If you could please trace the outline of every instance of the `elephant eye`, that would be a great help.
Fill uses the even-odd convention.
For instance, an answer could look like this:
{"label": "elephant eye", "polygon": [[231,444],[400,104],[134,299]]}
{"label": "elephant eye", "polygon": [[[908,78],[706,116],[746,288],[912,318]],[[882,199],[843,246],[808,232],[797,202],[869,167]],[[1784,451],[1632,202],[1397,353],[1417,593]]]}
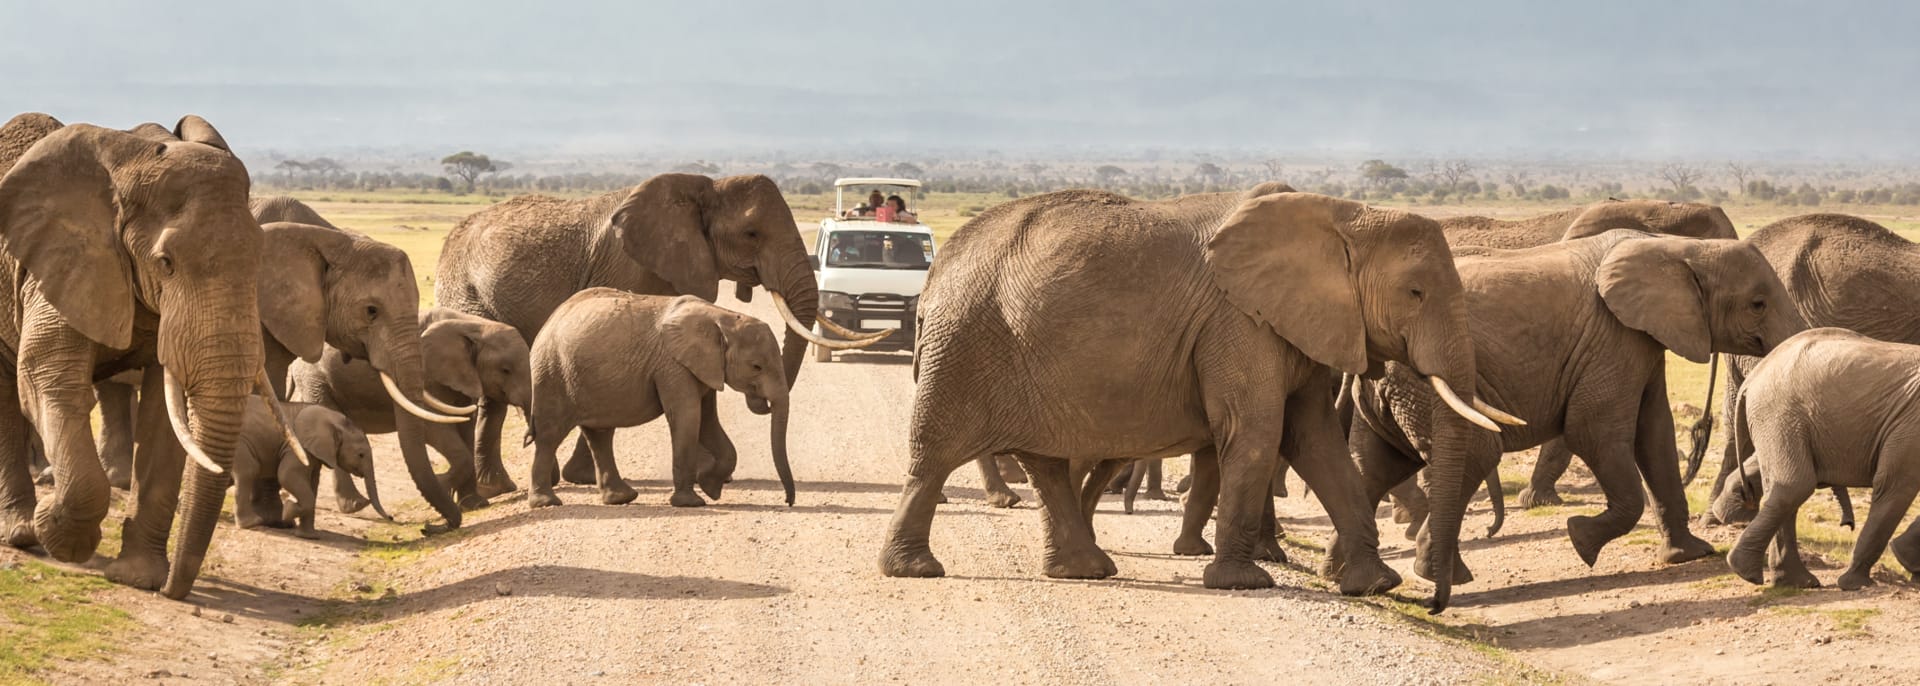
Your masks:
{"label": "elephant eye", "polygon": [[1424,291],[1418,288],[1410,289],[1411,296],[1417,301],[1424,302]]}
{"label": "elephant eye", "polygon": [[366,310],[367,316],[369,320],[377,319],[380,311],[378,305],[367,305]]}
{"label": "elephant eye", "polygon": [[1763,311],[1766,307],[1766,303],[1764,299],[1755,299],[1751,304],[1751,308],[1755,311]]}
{"label": "elephant eye", "polygon": [[175,267],[172,258],[167,253],[162,253],[156,256],[157,264],[162,274],[166,276],[170,276],[174,274]]}
{"label": "elephant eye", "polygon": [[750,239],[758,240],[759,236],[757,230],[753,230],[750,229],[744,234]]}

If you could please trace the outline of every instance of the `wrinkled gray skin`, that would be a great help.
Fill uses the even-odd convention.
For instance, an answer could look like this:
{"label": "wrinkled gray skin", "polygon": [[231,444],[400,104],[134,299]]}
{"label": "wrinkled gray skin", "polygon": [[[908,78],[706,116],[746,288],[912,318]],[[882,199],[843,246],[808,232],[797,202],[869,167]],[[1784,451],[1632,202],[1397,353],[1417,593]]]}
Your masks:
{"label": "wrinkled gray skin", "polygon": [[1103,578],[1115,574],[1114,562],[1096,544],[1068,461],[1171,456],[1219,447],[1218,467],[1194,489],[1220,492],[1217,555],[1203,575],[1209,588],[1269,588],[1273,579],[1253,561],[1277,455],[1284,450],[1327,507],[1344,554],[1330,555],[1325,572],[1347,593],[1381,592],[1401,579],[1379,559],[1373,517],[1340,437],[1330,390],[1337,370],[1359,373],[1371,364],[1396,359],[1443,377],[1470,396],[1475,374],[1461,286],[1437,224],[1423,218],[1318,195],[1215,193],[1147,203],[1096,191],[1066,191],[1006,202],[973,219],[948,241],[922,292],[908,478],[878,562],[888,577],[935,577],[946,572],[927,546],[933,514],[945,478],[962,464],[997,454],[1016,454],[1041,500],[1047,535],[1044,574],[1058,578]]}
{"label": "wrinkled gray skin", "polygon": [[705,449],[700,433],[705,395],[730,387],[744,394],[751,412],[770,415],[772,456],[790,506],[794,501],[794,487],[786,449],[789,402],[778,343],[766,323],[691,296],[645,296],[607,288],[590,288],[572,296],[556,310],[532,348],[535,405],[529,415],[535,449],[528,504],[536,508],[562,504],[551,488],[557,467],[555,450],[568,433],[578,426],[588,439],[603,504],[631,503],[636,494],[620,475],[611,447],[614,428],[637,426],[665,415],[673,445],[673,507],[697,507],[707,503],[693,490],[696,483],[710,497],[718,499],[731,464],[722,464]]}
{"label": "wrinkled gray skin", "polygon": [[[1920,344],[1920,247],[1878,224],[1862,218],[1838,214],[1810,214],[1783,219],[1758,230],[1748,239],[1759,248],[1788,290],[1799,311],[1810,327],[1840,327],[1887,342]],[[1728,360],[1725,409],[1730,423],[1733,401],[1739,394],[1748,371],[1759,361],[1755,358],[1737,357]],[[1727,478],[1742,461],[1728,443],[1711,492],[1720,493]],[[1844,508],[1851,520],[1851,508]]]}
{"label": "wrinkled gray skin", "polygon": [[[1455,250],[1469,246],[1502,249],[1520,249],[1599,234],[1611,229],[1626,229],[1691,238],[1738,239],[1735,227],[1722,209],[1716,205],[1655,200],[1607,200],[1580,207],[1518,220],[1502,220],[1474,216],[1439,219]],[[1517,502],[1523,508],[1564,503],[1554,486],[1570,464],[1573,456],[1558,438],[1541,446],[1529,486],[1521,491]],[[1426,517],[1426,504],[1417,498],[1407,501],[1395,495],[1396,522],[1405,517],[1416,530]],[[1496,475],[1490,475],[1488,482],[1490,497],[1496,506],[1503,505]],[[1704,418],[1697,431],[1705,431],[1710,422]]]}
{"label": "wrinkled gray skin", "polygon": [[[41,545],[54,559],[77,564],[93,557],[112,494],[90,427],[94,382],[129,369],[145,368],[141,449],[132,462],[138,492],[132,517],[123,528],[122,554],[105,571],[110,580],[182,599],[197,577],[218,517],[246,401],[261,375],[260,321],[254,297],[261,246],[260,230],[247,211],[248,173],[216,130],[197,116],[183,117],[172,131],[148,123],[128,132],[61,123],[43,114],[24,114],[0,126],[0,233],[6,249],[0,258],[0,338],[4,342],[0,405],[0,537],[13,546]],[[184,467],[185,455],[168,420],[165,380],[170,376],[183,389],[186,435],[223,473]],[[25,460],[29,433],[37,429],[56,476],[52,496],[37,503]],[[169,565],[167,545],[183,488],[188,498],[175,557]]]}
{"label": "wrinkled gray skin", "polygon": [[[531,406],[532,386],[528,346],[513,327],[437,306],[417,315],[420,337],[414,346],[421,351],[425,392],[447,405],[465,406],[485,402],[526,411]],[[367,434],[394,433],[402,419],[415,418],[396,404],[385,389],[376,369],[365,360],[351,359],[330,346],[317,364],[297,360],[289,371],[292,398],[341,411]],[[471,422],[457,424],[422,422],[420,439],[446,459],[450,470],[432,481],[434,486],[450,491],[464,509],[475,509],[486,505],[476,486],[475,434]],[[336,501],[345,504],[364,503],[345,470],[334,470]],[[343,506],[342,512],[359,508]]]}
{"label": "wrinkled gray skin", "polygon": [[[296,527],[296,536],[315,538],[315,484],[307,467],[299,462],[263,399],[257,397],[249,400],[242,438],[235,451],[234,471],[236,523],[243,528],[271,527],[280,528]],[[367,479],[376,510],[385,513],[379,505],[371,447],[366,435],[342,414],[321,406],[290,402],[282,404],[293,424],[292,432],[311,459]],[[285,490],[294,500],[283,504],[280,493]]]}
{"label": "wrinkled gray skin", "polygon": [[1732,413],[1736,442],[1751,448],[1753,455],[1740,475],[1725,481],[1713,506],[1717,514],[1730,517],[1738,510],[1758,510],[1727,557],[1730,568],[1749,583],[1760,584],[1770,555],[1773,585],[1810,589],[1821,583],[1806,568],[1797,548],[1795,520],[1799,508],[1818,486],[1872,487],[1871,507],[1853,549],[1850,565],[1837,581],[1840,588],[1851,591],[1874,583],[1870,574],[1891,541],[1895,557],[1910,574],[1920,573],[1920,529],[1912,526],[1893,539],[1920,487],[1920,391],[1920,346],[1881,341],[1840,328],[1816,328],[1787,340],[1751,370]]}
{"label": "wrinkled gray skin", "polygon": [[[642,294],[695,296],[713,302],[721,279],[735,281],[737,298],[749,300],[754,284],[782,294],[802,327],[812,327],[817,313],[816,277],[791,212],[774,181],[760,175],[713,178],[683,174],[662,174],[632,189],[584,199],[564,199],[535,195],[517,197],[469,216],[448,235],[439,263],[435,291],[437,304],[514,326],[530,345],[556,307],[575,293],[588,287],[609,287]],[[714,396],[703,399],[701,445],[729,466],[737,454],[718,421]],[[516,489],[494,450],[481,452],[480,493],[487,498]],[[592,483],[593,465],[584,434],[577,443],[563,473],[575,483]],[[796,381],[808,342],[790,330],[783,344],[783,371],[789,384]],[[481,407],[482,443],[496,443],[505,409],[494,404]]]}
{"label": "wrinkled gray skin", "polygon": [[1689,533],[1664,376],[1666,350],[1701,363],[1712,353],[1762,354],[1804,327],[1785,290],[1754,246],[1735,240],[1694,240],[1617,229],[1599,236],[1513,251],[1489,250],[1459,258],[1482,395],[1527,422],[1494,435],[1449,413],[1428,385],[1400,365],[1387,365],[1385,377],[1352,385],[1356,421],[1348,442],[1368,479],[1369,494],[1377,499],[1422,468],[1418,452],[1429,454],[1427,495],[1434,509],[1419,540],[1415,571],[1436,583],[1432,612],[1446,609],[1452,585],[1473,579],[1458,555],[1459,528],[1468,499],[1505,452],[1523,450],[1559,436],[1586,462],[1607,496],[1607,509],[1599,515],[1569,517],[1567,531],[1577,553],[1591,566],[1604,545],[1632,529],[1646,504],[1642,486],[1652,493],[1657,524],[1665,541],[1658,555],[1671,564],[1712,554],[1713,546]]}

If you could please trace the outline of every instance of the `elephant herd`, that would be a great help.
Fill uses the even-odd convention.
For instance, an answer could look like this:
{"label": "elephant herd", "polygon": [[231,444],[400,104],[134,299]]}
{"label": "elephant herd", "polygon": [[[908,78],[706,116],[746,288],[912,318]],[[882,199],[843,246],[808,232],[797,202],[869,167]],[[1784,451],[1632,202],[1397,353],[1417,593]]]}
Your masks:
{"label": "elephant herd", "polygon": [[[606,503],[634,497],[611,464],[611,430],[666,415],[674,437],[675,506],[703,505],[692,484],[717,498],[736,465],[736,453],[715,413],[717,392],[731,385],[758,414],[770,414],[774,458],[792,504],[793,484],[785,453],[788,395],[808,343],[835,348],[862,348],[892,332],[859,333],[820,323],[840,340],[813,332],[818,310],[811,263],[785,199],[766,177],[657,176],[628,191],[576,201],[527,196],[470,216],[450,234],[437,269],[436,306],[422,310],[413,264],[400,249],[338,227],[292,198],[253,198],[246,168],[214,126],[190,114],[171,129],[148,123],[125,131],[59,121],[35,112],[0,125],[0,332],[5,344],[0,422],[0,538],[13,547],[38,546],[60,562],[86,562],[100,545],[113,487],[134,493],[119,556],[105,567],[109,580],[179,598],[188,595],[207,553],[229,486],[237,486],[235,517],[241,525],[294,527],[309,536],[322,467],[333,469],[335,502],[345,512],[371,506],[384,517],[367,434],[395,433],[411,481],[443,521],[428,532],[460,527],[463,512],[518,487],[501,466],[501,431],[508,407],[520,408],[541,448],[531,486],[533,506],[553,505],[554,445],[576,426],[583,437],[564,474],[575,483],[599,483]],[[788,328],[784,350],[768,324],[713,306],[721,279],[734,281],[741,300],[763,285]],[[33,470],[42,461],[50,495],[40,499]],[[90,414],[98,402],[102,438],[97,446]],[[436,474],[428,447],[446,459],[448,471]],[[634,388],[651,383],[643,407]]]}
{"label": "elephant herd", "polygon": [[[1523,506],[1556,501],[1553,482],[1577,454],[1605,493],[1604,511],[1567,519],[1568,539],[1588,565],[1652,506],[1666,564],[1708,557],[1714,548],[1691,533],[1683,472],[1666,385],[1666,353],[1701,363],[1729,354],[1728,440],[1707,522],[1753,521],[1728,559],[1741,577],[1760,583],[1770,557],[1774,584],[1815,585],[1794,548],[1793,510],[1819,486],[1875,489],[1846,589],[1861,586],[1920,487],[1909,441],[1920,441],[1920,249],[1875,223],[1842,215],[1794,216],[1741,239],[1717,206],[1617,199],[1517,222],[1475,217],[1438,220],[1271,184],[1150,202],[1092,190],[1061,191],[1007,202],[975,216],[944,245],[919,300],[907,477],[880,554],[885,576],[943,576],[928,539],[947,476],[976,462],[995,506],[1017,502],[996,464],[1015,463],[1036,492],[1045,525],[1045,575],[1102,579],[1118,572],[1091,527],[1100,493],[1133,462],[1192,455],[1192,479],[1174,552],[1214,556],[1203,572],[1207,588],[1262,588],[1275,581],[1256,561],[1283,560],[1271,500],[1293,468],[1324,506],[1335,529],[1321,572],[1347,594],[1382,593],[1403,581],[1381,558],[1375,511],[1388,498],[1418,544],[1414,571],[1435,584],[1432,612],[1474,576],[1458,550],[1465,505],[1483,481],[1501,498],[1496,469],[1503,452],[1542,448]],[[180,598],[191,591],[231,485],[240,525],[290,527],[310,536],[323,467],[332,470],[336,506],[384,515],[367,434],[394,433],[411,481],[448,528],[488,500],[520,489],[502,465],[502,429],[509,407],[522,411],[534,449],[528,504],[554,506],[558,481],[597,485],[603,504],[634,500],[612,457],[612,431],[666,417],[672,443],[672,506],[695,507],[720,496],[739,459],[717,415],[718,395],[730,387],[769,422],[771,455],[790,506],[796,492],[786,448],[790,395],[808,346],[862,348],[892,332],[849,332],[820,317],[811,260],[781,191],[765,176],[658,175],[629,190],[581,199],[515,197],[465,218],[445,239],[430,307],[422,309],[413,266],[402,250],[334,225],[295,199],[251,197],[246,169],[220,134],[200,117],[118,131],[25,113],[0,129],[0,339],[4,339],[0,408],[0,538],[75,563],[95,555],[114,487],[134,493],[110,580]],[[742,302],[764,287],[785,329],[714,305],[724,279]],[[1910,572],[1920,565],[1920,535],[1910,529],[1891,545]],[[40,499],[32,471],[40,458],[51,492]],[[563,465],[556,452],[574,428],[581,436]],[[97,447],[90,412],[102,411]],[[429,447],[449,465],[436,474]]]}

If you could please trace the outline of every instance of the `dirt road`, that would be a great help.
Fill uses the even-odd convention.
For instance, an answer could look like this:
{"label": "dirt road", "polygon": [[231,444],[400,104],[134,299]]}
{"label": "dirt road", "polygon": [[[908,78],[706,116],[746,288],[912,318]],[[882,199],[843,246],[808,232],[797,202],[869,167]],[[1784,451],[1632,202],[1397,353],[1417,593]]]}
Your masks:
{"label": "dirt road", "polygon": [[[615,446],[641,497],[628,507],[602,507],[589,487],[563,487],[565,506],[530,513],[519,495],[472,515],[464,531],[421,542],[416,529],[423,513],[389,437],[375,437],[388,502],[412,500],[399,527],[323,511],[324,540],[304,542],[280,532],[220,530],[213,561],[190,605],[118,588],[95,599],[128,607],[148,637],[140,647],[107,660],[64,663],[40,675],[54,681],[89,681],[132,675],[192,676],[195,682],[592,683],[929,683],[960,679],[996,683],[1464,683],[1560,680],[1638,683],[1831,681],[1876,684],[1913,662],[1911,586],[1891,583],[1860,593],[1764,594],[1730,577],[1720,557],[1669,568],[1654,564],[1646,527],[1604,552],[1597,569],[1585,569],[1564,540],[1563,519],[1598,502],[1592,483],[1578,474],[1567,483],[1573,506],[1513,515],[1501,537],[1464,546],[1480,580],[1456,591],[1456,608],[1433,625],[1416,606],[1391,599],[1346,600],[1309,573],[1328,532],[1325,516],[1308,497],[1281,501],[1294,566],[1270,566],[1282,587],[1262,592],[1210,592],[1199,585],[1205,560],[1168,555],[1178,522],[1176,502],[1148,501],[1131,517],[1110,497],[1096,525],[1121,570],[1118,578],[1096,582],[1051,581],[1039,574],[1041,525],[1031,497],[1011,511],[987,508],[971,468],[955,474],[933,529],[933,545],[951,576],[935,580],[886,579],[875,571],[878,546],[898,494],[912,390],[906,355],[846,355],[833,364],[808,364],[796,394],[791,446],[800,487],[797,507],[785,508],[768,458],[767,419],[749,414],[736,393],[723,398],[724,421],[741,450],[741,470],[721,501],[699,510],[667,508],[668,444],[664,422],[619,433]],[[1383,518],[1387,558],[1409,578],[1403,597],[1422,600],[1431,588],[1411,575],[1410,544]],[[514,448],[508,465],[523,483],[529,452]],[[1480,501],[1464,529],[1483,531],[1488,517]],[[1703,532],[1723,548],[1736,532],[1722,528]],[[774,319],[765,301],[746,306],[723,302]],[[1816,574],[1835,576],[1834,566],[1813,562]],[[1185,466],[1169,460],[1169,483]]]}

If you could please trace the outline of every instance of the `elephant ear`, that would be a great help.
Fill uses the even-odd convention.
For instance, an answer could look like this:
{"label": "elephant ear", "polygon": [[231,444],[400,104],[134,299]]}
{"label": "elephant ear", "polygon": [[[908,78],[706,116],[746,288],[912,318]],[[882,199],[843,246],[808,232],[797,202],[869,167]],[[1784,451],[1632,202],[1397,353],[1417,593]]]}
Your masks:
{"label": "elephant ear", "polygon": [[1593,204],[1576,216],[1563,235],[1562,241],[1599,235],[1613,229],[1627,229],[1646,232],[1654,232],[1640,218],[1634,215],[1626,204],[1620,201],[1610,201]]}
{"label": "elephant ear", "polygon": [[300,404],[296,410],[293,403],[286,403],[293,412],[294,433],[308,455],[335,470],[341,469],[338,455],[345,426],[346,418],[341,414],[316,405]]}
{"label": "elephant ear", "polygon": [[704,176],[684,174],[663,174],[651,178],[636,187],[611,214],[610,221],[631,258],[672,285],[676,293],[698,295],[711,301],[717,294],[718,274],[707,225],[709,212],[714,211],[718,197],[713,180]]}
{"label": "elephant ear", "polygon": [[73,328],[94,341],[118,350],[130,346],[134,308],[131,263],[118,234],[121,220],[112,173],[115,164],[141,154],[159,154],[160,144],[123,132],[78,125],[52,132],[26,151],[0,181],[0,239],[6,252],[37,280],[42,295]]}
{"label": "elephant ear", "polygon": [[309,363],[317,363],[324,349],[327,315],[325,293],[327,272],[330,266],[329,254],[337,254],[351,238],[343,234],[314,226],[273,221],[262,226],[262,251],[258,284],[260,319],[270,334],[291,352]]}
{"label": "elephant ear", "polygon": [[1678,247],[1685,239],[1644,238],[1623,240],[1609,250],[1596,272],[1596,281],[1600,295],[1610,311],[1626,326],[1646,333],[1683,358],[1698,363],[1706,362],[1712,349],[1704,298],[1693,270]]}
{"label": "elephant ear", "polygon": [[1367,209],[1361,204],[1316,194],[1280,193],[1248,199],[1222,224],[1208,244],[1205,258],[1215,283],[1238,309],[1264,323],[1313,360],[1349,374],[1362,374],[1368,369],[1364,329],[1344,228]]}
{"label": "elephant ear", "polygon": [[715,314],[707,304],[691,296],[683,296],[673,301],[659,324],[665,348],[673,358],[692,373],[704,385],[713,390],[723,390],[725,383],[725,338]]}
{"label": "elephant ear", "polygon": [[199,116],[190,114],[182,117],[174,128],[173,135],[183,141],[208,145],[232,154],[231,148],[218,131],[209,123]]}
{"label": "elephant ear", "polygon": [[472,323],[455,320],[441,320],[428,325],[421,333],[421,346],[429,380],[449,388],[471,399],[485,397],[478,369],[479,331]]}

